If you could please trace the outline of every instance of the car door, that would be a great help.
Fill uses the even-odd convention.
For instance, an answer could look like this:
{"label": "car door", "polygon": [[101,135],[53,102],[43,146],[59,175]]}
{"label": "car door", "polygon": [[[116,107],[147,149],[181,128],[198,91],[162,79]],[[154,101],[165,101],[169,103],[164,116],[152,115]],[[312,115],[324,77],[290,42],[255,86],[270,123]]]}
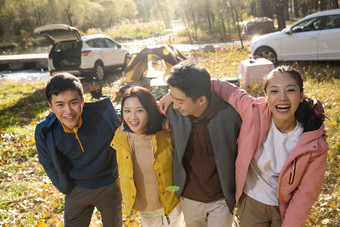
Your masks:
{"label": "car door", "polygon": [[318,38],[320,31],[321,18],[315,17],[316,18],[311,18],[303,21],[295,25],[287,32],[285,37],[281,38],[280,43],[281,54],[281,58],[287,60],[317,60],[317,44]]}
{"label": "car door", "polygon": [[108,51],[107,49],[108,56],[112,65],[120,65],[124,64],[125,57],[125,53],[119,44],[112,40],[107,38],[105,38],[105,42],[106,42],[108,46]]}
{"label": "car door", "polygon": [[98,47],[98,55],[100,55],[100,58],[104,64],[105,67],[109,67],[113,65],[112,62],[112,58],[111,60],[110,54],[109,45],[108,47],[106,40],[105,42],[105,38],[99,38],[95,40],[97,41],[96,42]]}
{"label": "car door", "polygon": [[340,37],[340,15],[331,15],[324,17],[324,24],[321,30],[320,29],[320,33],[317,45],[317,54],[318,60],[340,60],[340,41],[339,43]]}
{"label": "car door", "polygon": [[34,31],[36,33],[44,36],[52,45],[58,43],[70,41],[81,42],[81,37],[77,29],[71,26],[63,24],[51,24],[47,25],[35,28]]}

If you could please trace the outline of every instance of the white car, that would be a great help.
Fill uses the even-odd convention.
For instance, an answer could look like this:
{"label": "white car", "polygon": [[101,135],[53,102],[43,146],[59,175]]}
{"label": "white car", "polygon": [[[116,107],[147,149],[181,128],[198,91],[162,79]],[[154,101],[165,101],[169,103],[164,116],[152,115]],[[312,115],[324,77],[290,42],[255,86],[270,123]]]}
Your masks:
{"label": "white car", "polygon": [[63,24],[52,24],[35,28],[34,32],[42,35],[53,45],[49,53],[48,66],[49,71],[52,76],[59,72],[67,71],[75,75],[88,76],[101,80],[104,78],[104,74],[106,70],[113,69],[117,67],[125,67],[131,59],[131,57],[128,50],[122,48],[118,43],[106,36],[101,34],[91,35],[81,37],[77,29],[73,27]]}
{"label": "white car", "polygon": [[261,36],[255,37],[252,39],[250,47],[251,55],[256,58],[261,57],[265,58],[273,62],[281,61],[318,60],[340,60],[340,9],[335,9],[333,10],[328,10],[309,15],[301,19],[279,32],[272,33]]}

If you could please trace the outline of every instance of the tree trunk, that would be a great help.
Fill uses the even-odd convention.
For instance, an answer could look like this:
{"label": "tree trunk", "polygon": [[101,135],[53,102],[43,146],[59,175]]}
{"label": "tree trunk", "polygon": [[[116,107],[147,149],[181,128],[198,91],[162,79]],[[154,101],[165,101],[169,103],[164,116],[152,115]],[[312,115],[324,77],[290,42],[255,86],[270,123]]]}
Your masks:
{"label": "tree trunk", "polygon": [[[231,40],[231,36],[230,21],[230,8],[228,7],[225,7],[226,9],[227,16],[226,14],[227,21],[227,29],[229,40]],[[227,6],[227,0],[225,0],[225,4],[223,5]]]}
{"label": "tree trunk", "polygon": [[257,15],[257,5],[256,0],[252,0],[251,3],[251,14],[253,17],[257,17],[258,13]]}
{"label": "tree trunk", "polygon": [[6,7],[4,7],[5,3],[5,0],[0,0],[0,37],[3,38],[4,36],[4,32],[5,34],[4,28],[6,23],[3,22],[5,21],[4,18],[3,9],[1,9]]}
{"label": "tree trunk", "polygon": [[193,22],[194,32],[193,37],[194,41],[197,41],[197,26],[195,13],[194,8],[192,2],[192,0],[189,0],[189,2],[191,9],[192,14],[191,12],[191,14]]}
{"label": "tree trunk", "polygon": [[[314,10],[317,11],[318,11],[319,7],[319,0],[314,0],[314,5],[313,3],[314,7]],[[309,12],[312,13],[312,11]]]}
{"label": "tree trunk", "polygon": [[223,2],[218,0],[216,0],[216,4],[219,10],[218,11],[218,18],[220,30],[221,37],[221,41],[225,41],[226,39],[226,31],[224,23],[225,23],[224,21],[223,12],[224,14],[223,6]]}
{"label": "tree trunk", "polygon": [[333,9],[340,8],[340,0],[332,0],[331,9]]}
{"label": "tree trunk", "polygon": [[207,9],[205,10],[207,19],[209,26],[209,31],[212,32],[212,24],[210,14],[209,9]]}
{"label": "tree trunk", "polygon": [[71,26],[73,26],[72,19],[72,14],[70,12],[71,5],[70,1],[68,1],[68,5],[67,6],[64,10],[68,19],[70,27]]}
{"label": "tree trunk", "polygon": [[260,3],[259,7],[260,11],[259,16],[262,17],[266,17],[274,19],[273,18],[273,14],[271,10],[271,1],[269,0],[261,0]]}
{"label": "tree trunk", "polygon": [[284,11],[284,6],[282,1],[278,0],[276,2],[276,12],[278,24],[278,29],[281,30],[285,28],[286,27]]}
{"label": "tree trunk", "polygon": [[299,10],[299,0],[294,0],[294,14],[296,18],[299,18],[300,17]]}
{"label": "tree trunk", "polygon": [[289,20],[290,17],[289,12],[289,0],[284,0],[283,4],[284,2],[284,14],[285,20]]}
{"label": "tree trunk", "polygon": [[240,26],[238,20],[238,15],[237,11],[232,4],[230,0],[229,2],[232,10],[232,14],[235,15],[235,22],[237,26],[238,31],[238,35],[241,43],[242,48],[244,48],[243,41],[241,34]]}
{"label": "tree trunk", "polygon": [[327,9],[327,6],[326,8],[327,4],[327,0],[320,0],[320,10],[322,11]]}
{"label": "tree trunk", "polygon": [[183,20],[185,27],[185,29],[187,33],[189,40],[190,43],[194,42],[193,41],[191,35],[190,29],[190,25],[188,24],[190,24],[188,18],[186,17],[186,13],[188,12],[184,11],[184,15],[182,15]]}
{"label": "tree trunk", "polygon": [[302,15],[305,17],[306,16],[308,12],[308,8],[306,3],[303,3],[301,6]]}

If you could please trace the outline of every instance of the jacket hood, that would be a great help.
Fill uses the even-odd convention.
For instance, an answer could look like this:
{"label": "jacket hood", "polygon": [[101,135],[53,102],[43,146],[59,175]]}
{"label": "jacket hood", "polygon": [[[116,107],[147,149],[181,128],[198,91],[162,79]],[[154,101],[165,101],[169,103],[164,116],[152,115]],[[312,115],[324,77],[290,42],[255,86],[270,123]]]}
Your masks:
{"label": "jacket hood", "polygon": [[49,128],[50,128],[53,123],[57,120],[58,120],[56,116],[52,111],[51,113],[49,113],[47,117],[44,119],[46,126],[44,127]]}
{"label": "jacket hood", "polygon": [[295,146],[299,148],[297,149],[293,149],[293,150],[289,156],[286,161],[286,163],[290,163],[292,161],[297,157],[305,153],[319,151],[327,151],[328,147],[328,143],[326,141],[324,137],[325,135],[324,124],[322,124],[320,128],[317,130],[312,131],[303,133],[299,143]]}
{"label": "jacket hood", "polygon": [[304,137],[300,140],[304,141],[304,144],[309,143],[307,142],[313,141],[319,138],[320,138],[325,135],[326,132],[324,128],[324,124],[322,124],[319,129],[312,131],[306,132],[301,136]]}

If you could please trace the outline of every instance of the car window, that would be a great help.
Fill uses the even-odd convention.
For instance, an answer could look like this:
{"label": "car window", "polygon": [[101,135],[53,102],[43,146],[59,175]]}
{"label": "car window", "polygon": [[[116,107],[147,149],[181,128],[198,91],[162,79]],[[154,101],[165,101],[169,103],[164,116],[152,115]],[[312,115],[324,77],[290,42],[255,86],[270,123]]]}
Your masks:
{"label": "car window", "polygon": [[323,29],[335,29],[340,28],[340,15],[329,15],[331,16],[327,16],[326,21],[325,28]]}
{"label": "car window", "polygon": [[112,48],[117,49],[117,45],[114,41],[109,39],[105,39],[106,42],[109,48]]}
{"label": "car window", "polygon": [[95,48],[108,48],[108,46],[104,39],[99,38],[97,39],[90,40],[86,42],[90,47]]}
{"label": "car window", "polygon": [[104,41],[106,40],[101,38],[99,39],[98,40],[100,47],[101,48],[108,48],[108,46],[106,42]]}
{"label": "car window", "polygon": [[56,45],[55,50],[56,51],[60,51],[60,52],[76,49],[77,47],[77,43],[75,42],[67,42],[65,43],[61,43]]}
{"label": "car window", "polygon": [[312,18],[304,21],[294,26],[291,31],[294,33],[301,32],[313,31],[318,30],[320,29],[321,19],[320,17],[315,17],[317,18]]}
{"label": "car window", "polygon": [[94,48],[95,46],[95,41],[93,40],[88,40],[90,41],[86,41],[86,44],[90,47]]}
{"label": "car window", "polygon": [[100,47],[100,43],[99,45],[98,39],[94,39],[90,40],[86,42],[90,47],[95,48],[99,48]]}

